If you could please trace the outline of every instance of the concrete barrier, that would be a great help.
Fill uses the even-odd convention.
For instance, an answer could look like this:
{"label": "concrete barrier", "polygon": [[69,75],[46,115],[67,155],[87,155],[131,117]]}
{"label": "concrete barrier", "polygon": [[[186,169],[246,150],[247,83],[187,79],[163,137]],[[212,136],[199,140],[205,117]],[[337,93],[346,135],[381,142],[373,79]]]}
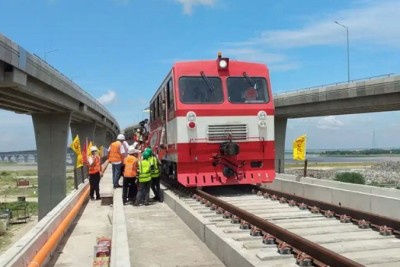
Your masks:
{"label": "concrete barrier", "polygon": [[111,255],[110,264],[111,267],[130,266],[130,256],[128,240],[128,236],[126,226],[126,222],[124,209],[122,201],[122,190],[114,190],[113,199],[112,231]]}
{"label": "concrete barrier", "polygon": [[303,197],[351,208],[384,216],[399,220],[400,220],[400,214],[397,209],[400,205],[400,190],[394,189],[381,188],[365,185],[358,185],[328,180],[324,180],[306,177],[298,178],[292,175],[286,175],[278,174],[278,175],[273,184],[265,184],[265,187],[268,188]]}
{"label": "concrete barrier", "polygon": [[78,189],[74,191],[67,196],[41,220],[26,234],[20,239],[0,257],[0,266],[9,267],[14,267],[27,266],[35,256],[37,252],[46,242],[55,231],[59,225],[76,204],[81,196],[89,185],[88,182],[79,185]]}

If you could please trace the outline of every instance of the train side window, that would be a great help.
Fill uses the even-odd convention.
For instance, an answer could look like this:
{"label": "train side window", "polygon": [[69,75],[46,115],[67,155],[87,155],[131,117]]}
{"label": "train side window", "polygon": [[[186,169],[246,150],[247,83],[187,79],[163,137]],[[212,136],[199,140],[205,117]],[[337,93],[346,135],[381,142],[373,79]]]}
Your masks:
{"label": "train side window", "polygon": [[155,121],[155,104],[153,101],[150,106],[150,115],[151,121]]}
{"label": "train side window", "polygon": [[172,79],[170,79],[167,84],[167,96],[168,110],[173,110],[174,108],[174,94],[172,82]]}
{"label": "train side window", "polygon": [[159,118],[159,114],[158,101],[158,96],[157,96],[154,102],[155,106],[155,119],[158,119]]}

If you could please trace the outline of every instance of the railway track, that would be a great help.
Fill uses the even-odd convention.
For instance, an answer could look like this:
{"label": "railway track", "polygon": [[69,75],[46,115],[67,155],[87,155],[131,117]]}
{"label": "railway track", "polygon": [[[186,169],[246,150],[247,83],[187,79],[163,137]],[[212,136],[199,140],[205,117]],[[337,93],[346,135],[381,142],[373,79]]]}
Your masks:
{"label": "railway track", "polygon": [[221,191],[210,194],[200,190],[190,191],[184,191],[192,196],[181,198],[190,208],[210,224],[218,228],[228,242],[234,242],[236,247],[240,247],[251,266],[400,266],[400,239],[398,238],[400,222],[392,219],[352,210],[342,207],[310,200],[288,196],[275,191],[257,188],[254,193],[225,193]]}

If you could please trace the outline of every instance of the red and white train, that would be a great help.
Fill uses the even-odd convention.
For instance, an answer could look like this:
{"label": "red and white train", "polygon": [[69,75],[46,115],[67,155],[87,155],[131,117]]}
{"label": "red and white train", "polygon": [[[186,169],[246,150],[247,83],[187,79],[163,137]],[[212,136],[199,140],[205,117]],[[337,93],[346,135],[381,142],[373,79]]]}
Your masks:
{"label": "red and white train", "polygon": [[171,70],[151,100],[150,105],[150,127],[149,144],[158,155],[163,165],[165,173],[186,187],[215,186],[225,185],[267,183],[273,181],[275,177],[274,108],[268,69],[265,65],[247,62],[235,61],[224,58],[219,54],[216,60],[181,62],[174,64]]}

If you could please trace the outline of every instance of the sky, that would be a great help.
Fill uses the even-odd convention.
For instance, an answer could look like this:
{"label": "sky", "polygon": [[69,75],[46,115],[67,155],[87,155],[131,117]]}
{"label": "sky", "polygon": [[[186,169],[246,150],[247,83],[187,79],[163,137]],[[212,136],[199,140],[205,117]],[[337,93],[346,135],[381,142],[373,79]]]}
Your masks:
{"label": "sky", "polygon": [[[400,15],[400,0],[341,0],[331,1],[309,0],[300,1],[290,0],[127,0],[0,0],[0,32],[30,52],[41,57],[101,102],[114,115],[122,129],[145,118],[147,114],[142,112],[148,105],[150,99],[175,62],[184,60],[215,59],[219,50],[230,59],[259,62],[268,65],[273,93],[277,94],[321,85],[347,81],[348,77],[346,29],[333,21],[348,27],[349,39],[350,80],[389,74],[400,74]],[[293,140],[303,134],[307,134],[307,149],[400,147],[400,111],[293,119],[288,121],[286,137],[286,149],[290,149]],[[12,151],[36,148],[31,116],[0,110],[0,151]]]}

